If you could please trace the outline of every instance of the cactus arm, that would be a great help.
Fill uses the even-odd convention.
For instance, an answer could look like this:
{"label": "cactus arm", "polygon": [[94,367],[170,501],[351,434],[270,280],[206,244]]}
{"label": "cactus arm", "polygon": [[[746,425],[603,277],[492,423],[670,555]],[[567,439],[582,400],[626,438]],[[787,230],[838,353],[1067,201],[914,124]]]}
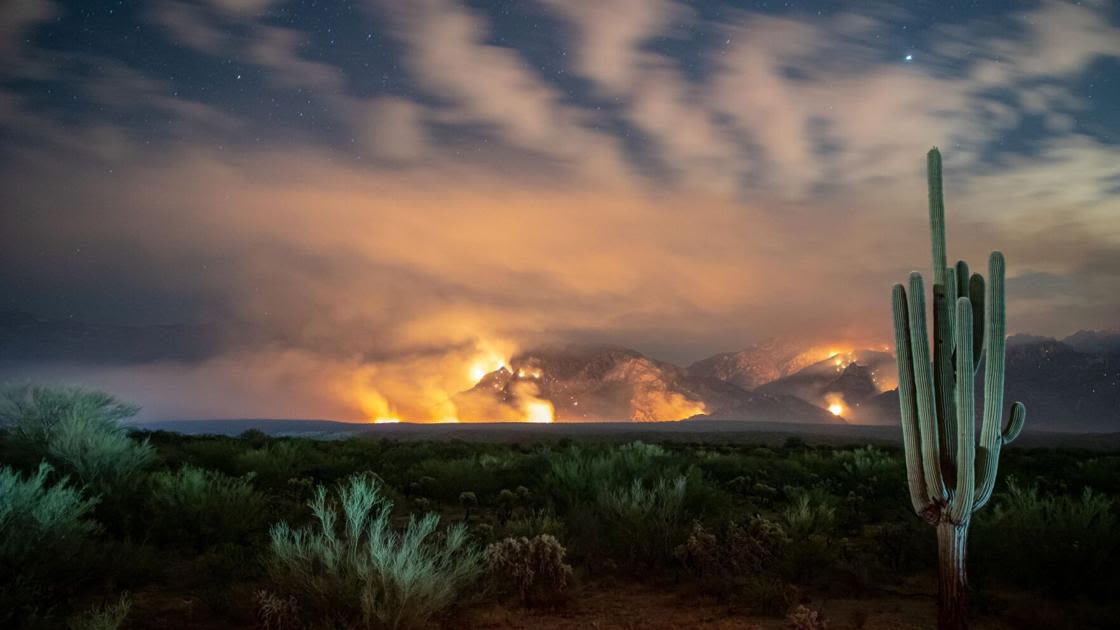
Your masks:
{"label": "cactus arm", "polygon": [[963,260],[958,260],[954,268],[956,277],[956,281],[959,293],[957,297],[968,297],[970,285],[969,283],[971,274],[969,266],[967,262]]}
{"label": "cactus arm", "polygon": [[952,348],[951,305],[946,285],[935,285],[933,290],[934,298],[934,330],[933,371],[935,398],[943,472],[951,485],[955,470],[954,465],[956,432]]}
{"label": "cactus arm", "polygon": [[985,339],[985,368],[984,407],[980,443],[978,487],[974,510],[986,504],[993,492],[998,468],[998,461],[1003,440],[1001,433],[1004,381],[1005,330],[1004,293],[1004,259],[999,251],[991,253],[989,260],[989,278],[987,293]]}
{"label": "cactus arm", "polygon": [[927,154],[927,173],[930,221],[932,240],[932,253],[935,285],[945,285],[946,267],[946,251],[945,228],[942,176],[942,162],[940,153],[937,147],[933,147]]}
{"label": "cactus arm", "polygon": [[1012,406],[1010,414],[1009,424],[1002,434],[1002,444],[1005,445],[1009,444],[1017,438],[1024,426],[1026,413],[1025,405],[1017,400]]}
{"label": "cactus arm", "polygon": [[934,146],[927,155],[927,168],[930,228],[934,278],[933,283],[933,351],[935,401],[939,426],[940,449],[944,476],[951,482],[956,473],[954,467],[956,430],[953,390],[954,379],[952,354],[953,334],[953,310],[956,298],[954,288],[956,272],[947,266],[946,239],[942,177],[942,162],[939,150]]}
{"label": "cactus arm", "polygon": [[978,373],[984,354],[984,332],[986,328],[984,324],[985,304],[985,284],[984,277],[978,273],[973,273],[969,282],[968,295],[972,304],[973,311],[974,337],[974,373]]}
{"label": "cactus arm", "polygon": [[[957,299],[961,296],[958,289],[957,276],[953,268],[947,268],[945,291],[944,293],[947,306],[951,309],[955,307]],[[955,348],[955,329],[956,319],[952,310],[949,310],[949,315],[946,319],[947,324],[946,329],[947,334],[946,338],[950,343],[948,349],[947,356],[951,357],[952,353]]]}
{"label": "cactus arm", "polygon": [[975,439],[975,400],[973,370],[972,306],[968,298],[962,297],[956,302],[955,345],[956,373],[964,376],[958,379],[955,396],[957,428],[957,446],[955,492],[948,509],[949,521],[957,524],[964,523],[972,513],[975,489]]}
{"label": "cactus arm", "polygon": [[922,471],[921,445],[915,396],[914,373],[914,365],[912,356],[907,297],[905,288],[901,283],[893,286],[892,298],[896,354],[899,378],[898,388],[901,414],[901,423],[909,492],[913,508],[918,515],[926,518],[932,507]]}
{"label": "cactus arm", "polygon": [[920,433],[922,466],[929,500],[937,505],[943,503],[949,498],[941,466],[938,420],[926,325],[924,289],[921,273],[914,272],[909,276],[908,311],[910,330],[910,345],[913,359],[916,406]]}

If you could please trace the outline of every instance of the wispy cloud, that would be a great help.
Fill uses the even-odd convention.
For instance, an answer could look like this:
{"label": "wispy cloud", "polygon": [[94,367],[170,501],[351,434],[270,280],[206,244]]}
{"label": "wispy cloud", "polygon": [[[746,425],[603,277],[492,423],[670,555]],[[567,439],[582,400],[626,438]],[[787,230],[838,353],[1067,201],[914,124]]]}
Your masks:
{"label": "wispy cloud", "polygon": [[[1116,322],[1120,239],[1120,142],[1088,123],[1101,109],[1081,80],[1099,64],[1120,61],[1120,32],[1104,5],[1046,2],[1003,15],[943,24],[916,38],[912,63],[880,42],[905,15],[870,12],[755,14],[724,7],[717,14],[670,2],[521,2],[515,7],[542,25],[530,38],[511,33],[501,13],[449,0],[367,3],[327,31],[265,1],[191,3],[163,0],[134,15],[138,35],[164,42],[143,60],[109,44],[67,46],[50,37],[55,21],[77,17],[47,3],[19,3],[0,20],[0,49],[17,61],[0,69],[3,205],[2,283],[13,306],[90,315],[125,307],[163,318],[230,320],[268,330],[275,344],[246,355],[244,365],[264,365],[245,387],[272,393],[318,369],[332,383],[366,374],[389,405],[434,408],[461,384],[461,365],[498,340],[513,349],[552,339],[612,341],[682,361],[779,333],[819,340],[886,337],[885,289],[911,268],[927,268],[922,154],[933,143],[945,149],[953,252],[979,265],[992,246],[1006,250],[1012,268],[1011,327],[1055,334]],[[213,373],[236,374],[237,360],[227,356]],[[301,411],[319,404],[318,395],[299,394]],[[175,308],[155,296],[182,295]]]}

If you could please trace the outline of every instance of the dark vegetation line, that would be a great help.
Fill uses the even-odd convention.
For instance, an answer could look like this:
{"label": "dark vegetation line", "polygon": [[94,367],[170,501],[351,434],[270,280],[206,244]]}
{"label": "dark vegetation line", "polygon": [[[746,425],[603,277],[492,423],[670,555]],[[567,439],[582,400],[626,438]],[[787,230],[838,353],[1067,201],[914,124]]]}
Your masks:
{"label": "dark vegetation line", "polygon": [[[179,627],[366,628],[466,627],[473,611],[497,605],[551,610],[577,608],[581,592],[638,582],[722,605],[729,615],[787,617],[798,628],[822,627],[817,603],[837,598],[866,600],[866,615],[833,621],[832,627],[862,627],[884,594],[932,595],[936,548],[926,526],[911,514],[902,451],[890,447],[812,446],[792,437],[781,446],[674,442],[509,444],[359,439],[271,438],[256,430],[234,437],[129,431],[120,424],[136,410],[104,394],[68,389],[14,388],[0,396],[0,627],[151,628]],[[1120,587],[1120,453],[1072,449],[1026,449],[1015,446],[1001,453],[1001,477],[990,509],[975,514],[971,550],[974,614],[1028,627],[1110,627],[1118,612],[1113,597]]]}

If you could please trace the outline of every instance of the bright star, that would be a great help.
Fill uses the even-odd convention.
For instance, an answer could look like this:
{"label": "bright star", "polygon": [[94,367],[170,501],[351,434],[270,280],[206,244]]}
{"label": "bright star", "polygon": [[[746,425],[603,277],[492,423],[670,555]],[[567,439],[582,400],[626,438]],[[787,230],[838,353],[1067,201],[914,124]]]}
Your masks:
{"label": "bright star", "polygon": [[904,61],[912,61],[913,57],[913,55],[911,54],[907,54],[904,59],[906,60]]}

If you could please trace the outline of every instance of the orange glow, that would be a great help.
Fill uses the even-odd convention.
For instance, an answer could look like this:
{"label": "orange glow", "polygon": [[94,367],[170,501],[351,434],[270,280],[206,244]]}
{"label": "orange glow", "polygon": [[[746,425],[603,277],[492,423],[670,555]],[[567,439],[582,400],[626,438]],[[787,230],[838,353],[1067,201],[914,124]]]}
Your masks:
{"label": "orange glow", "polygon": [[833,403],[828,408],[829,412],[833,414],[839,416],[843,414],[844,409],[843,405],[838,403]]}
{"label": "orange glow", "polygon": [[849,411],[848,410],[841,396],[835,393],[831,393],[826,396],[827,410],[835,416],[842,416]]}
{"label": "orange glow", "polygon": [[480,354],[471,361],[468,370],[468,374],[472,384],[476,384],[484,378],[487,374],[504,368],[508,370],[509,361],[507,356],[512,353],[512,348],[505,344],[499,344],[506,346],[503,352],[497,348],[497,344],[493,342],[485,342],[480,344]]}
{"label": "orange glow", "polygon": [[554,422],[554,409],[553,404],[545,400],[537,400],[529,402],[525,406],[526,417],[525,421],[531,423],[550,423]]}
{"label": "orange glow", "polygon": [[398,418],[386,417],[375,418],[374,421],[375,424],[392,424],[399,423],[402,421]]}

